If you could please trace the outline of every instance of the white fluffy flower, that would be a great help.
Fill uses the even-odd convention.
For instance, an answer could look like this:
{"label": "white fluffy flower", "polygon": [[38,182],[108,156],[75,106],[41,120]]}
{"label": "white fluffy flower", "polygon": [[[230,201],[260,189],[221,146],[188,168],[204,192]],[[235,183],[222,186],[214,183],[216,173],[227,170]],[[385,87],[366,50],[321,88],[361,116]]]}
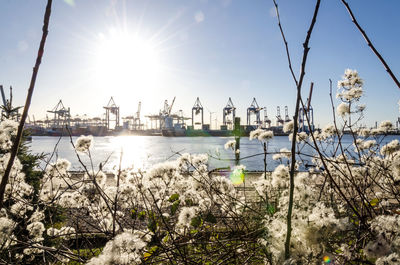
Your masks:
{"label": "white fluffy flower", "polygon": [[45,230],[45,228],[42,222],[33,222],[27,226],[27,229],[31,237],[36,238],[41,238],[43,233]]}
{"label": "white fluffy flower", "polygon": [[292,121],[285,123],[285,125],[283,126],[283,130],[285,133],[292,132],[294,127],[294,121]]}
{"label": "white fluffy flower", "polygon": [[80,136],[76,141],[75,145],[75,149],[80,152],[84,152],[88,151],[92,144],[93,140],[93,136],[89,135],[90,136]]}
{"label": "white fluffy flower", "polygon": [[226,149],[230,149],[234,150],[235,149],[236,141],[234,140],[229,140],[229,141],[225,143],[224,148]]}
{"label": "white fluffy flower", "polygon": [[42,221],[45,217],[44,213],[41,211],[40,211],[37,209],[32,215],[29,220],[31,222],[38,222]]}
{"label": "white fluffy flower", "polygon": [[190,226],[192,218],[194,218],[196,215],[196,209],[193,207],[183,207],[179,215],[178,220],[178,225],[185,226],[187,227]]}
{"label": "white fluffy flower", "polygon": [[91,265],[104,264],[102,265],[121,264],[127,265],[130,264],[141,264],[143,255],[144,249],[149,241],[149,235],[142,232],[134,230],[133,232],[126,231],[116,236],[114,239],[109,241],[105,246],[101,254],[97,257],[91,259],[87,264]]}
{"label": "white fluffy flower", "polygon": [[379,126],[379,130],[380,129],[385,132],[389,132],[388,131],[393,128],[393,125],[391,121],[387,120],[383,121],[382,121]]}
{"label": "white fluffy flower", "polygon": [[337,107],[337,111],[338,115],[342,116],[343,118],[346,115],[350,113],[350,109],[349,105],[343,102]]}
{"label": "white fluffy flower", "polygon": [[273,135],[273,131],[267,130],[269,131],[265,131],[260,134],[259,133],[258,140],[261,141],[267,141],[273,138],[274,134]]}
{"label": "white fluffy flower", "polygon": [[291,157],[291,151],[286,148],[282,148],[282,150],[281,148],[278,154],[274,154],[272,158],[274,159],[272,160],[277,160],[279,159],[286,158],[290,159]]}
{"label": "white fluffy flower", "polygon": [[399,254],[395,253],[391,253],[390,255],[383,257],[377,259],[375,263],[377,265],[396,265],[400,264],[400,258]]}
{"label": "white fluffy flower", "polygon": [[1,217],[0,220],[0,244],[3,245],[9,238],[14,228],[15,223],[11,220],[6,217]]}
{"label": "white fluffy flower", "polygon": [[260,134],[264,132],[264,130],[260,128],[257,128],[257,129],[250,132],[249,136],[249,140],[257,139]]}
{"label": "white fluffy flower", "polygon": [[356,139],[356,144],[357,146],[355,149],[356,152],[358,147],[358,149],[363,150],[367,150],[374,146],[375,144],[376,146],[376,141],[374,140],[369,140],[365,141],[361,139]]}
{"label": "white fluffy flower", "polygon": [[357,110],[360,112],[364,111],[366,107],[366,105],[364,104],[361,104],[357,105]]}
{"label": "white fluffy flower", "polygon": [[289,173],[288,168],[285,166],[281,164],[282,165],[277,166],[273,172],[272,175],[272,179],[271,183],[274,188],[281,188],[286,187],[288,179]]}
{"label": "white fluffy flower", "polygon": [[5,133],[9,135],[16,135],[17,133],[19,123],[13,120],[8,120],[6,119],[0,122],[0,131],[1,133]]}
{"label": "white fluffy flower", "polygon": [[400,145],[399,140],[396,139],[385,145],[381,148],[380,153],[383,155],[389,155],[394,153],[395,152],[400,150]]}
{"label": "white fluffy flower", "polygon": [[371,133],[372,132],[368,129],[364,128],[360,129],[359,129],[357,133],[358,135],[364,137],[368,137]]}

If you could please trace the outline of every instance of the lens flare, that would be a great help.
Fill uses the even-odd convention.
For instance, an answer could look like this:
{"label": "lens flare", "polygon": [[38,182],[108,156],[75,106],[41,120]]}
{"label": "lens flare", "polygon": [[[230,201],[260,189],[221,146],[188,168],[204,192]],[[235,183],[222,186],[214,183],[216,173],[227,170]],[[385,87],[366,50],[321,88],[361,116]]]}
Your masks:
{"label": "lens flare", "polygon": [[75,6],[75,1],[73,0],[64,0],[65,3],[71,6]]}
{"label": "lens flare", "polygon": [[323,259],[324,263],[329,264],[331,263],[331,258],[329,256],[325,255],[324,257],[323,255]]}
{"label": "lens flare", "polygon": [[236,167],[230,174],[230,178],[231,182],[235,185],[239,185],[243,183],[245,178],[245,174],[244,169],[243,167]]}

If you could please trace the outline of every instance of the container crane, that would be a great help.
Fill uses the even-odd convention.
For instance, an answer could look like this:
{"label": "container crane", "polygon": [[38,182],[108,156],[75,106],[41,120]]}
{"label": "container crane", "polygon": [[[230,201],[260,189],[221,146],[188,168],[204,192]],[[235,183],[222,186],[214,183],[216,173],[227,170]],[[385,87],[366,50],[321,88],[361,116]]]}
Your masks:
{"label": "container crane", "polygon": [[137,112],[134,115],[125,117],[126,118],[121,118],[124,120],[123,127],[127,129],[138,130],[142,130],[143,128],[143,124],[141,124],[140,114],[141,110],[141,103],[139,100]]}
{"label": "container crane", "polygon": [[247,110],[247,125],[251,126],[251,114],[253,114],[256,116],[256,120],[255,122],[257,126],[259,126],[261,125],[260,112],[262,109],[263,108],[260,108],[255,98],[253,98],[253,100],[250,106]]}
{"label": "container crane", "polygon": [[53,113],[54,115],[54,117],[52,121],[51,120],[52,125],[54,128],[58,128],[66,126],[70,126],[71,117],[70,112],[70,107],[66,108],[63,103],[62,100],[59,100],[58,104],[51,110],[46,111],[49,113]]}
{"label": "container crane", "polygon": [[288,114],[288,106],[285,106],[285,118],[284,122],[287,123],[291,121],[291,120]]}
{"label": "container crane", "polygon": [[267,112],[267,108],[265,106],[264,109],[264,127],[267,128],[271,127],[271,121],[268,116]]}
{"label": "container crane", "polygon": [[278,107],[277,105],[277,113],[276,118],[277,126],[283,126],[284,122],[284,121],[281,116],[280,109],[279,105]]}
{"label": "container crane", "polygon": [[143,124],[141,124],[140,116],[141,108],[141,102],[139,101],[138,105],[138,109],[134,118],[134,130],[141,130],[143,126]]}
{"label": "container crane", "polygon": [[[110,124],[111,122],[115,122],[115,126],[114,129],[118,127],[119,127],[119,123],[120,117],[119,119],[120,114],[120,110],[119,106],[117,106],[113,98],[114,97],[111,97],[107,105],[108,106],[102,107],[106,110],[105,117],[106,124],[107,130],[110,130],[111,128]],[[110,116],[114,116],[114,120],[112,117]]]}
{"label": "container crane", "polygon": [[[306,132],[308,133],[313,131],[315,127],[314,124],[314,116],[313,109],[311,105],[311,101],[314,83],[312,81],[310,88],[309,96],[304,107],[299,108],[299,131],[302,132]],[[310,126],[308,126],[307,117],[307,115],[310,123]]]}
{"label": "container crane", "polygon": [[172,128],[173,126],[173,118],[171,115],[172,108],[174,104],[176,97],[174,97],[170,106],[168,103],[168,100],[165,100],[164,103],[164,107],[162,111],[160,111],[160,127],[163,128]]}
{"label": "container crane", "polygon": [[[232,126],[234,124],[231,122],[235,120],[235,113],[236,107],[234,106],[230,96],[226,106],[224,107],[223,112],[223,125],[227,126],[230,125]],[[230,114],[232,116],[232,120],[228,120]]]}
{"label": "container crane", "polygon": [[[194,105],[192,109],[192,125],[194,129],[194,125],[201,124],[202,127],[204,123],[204,118],[203,107],[199,99],[199,97],[197,97],[197,98]],[[198,115],[201,114],[201,123],[195,123],[194,121],[195,115]]]}

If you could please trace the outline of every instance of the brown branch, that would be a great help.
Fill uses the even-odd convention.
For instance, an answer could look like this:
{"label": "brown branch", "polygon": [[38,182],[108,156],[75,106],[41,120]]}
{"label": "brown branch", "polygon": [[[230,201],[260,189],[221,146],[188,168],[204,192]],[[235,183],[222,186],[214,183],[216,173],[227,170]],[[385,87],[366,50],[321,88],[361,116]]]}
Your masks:
{"label": "brown branch", "polygon": [[41,62],[44,52],[44,48],[46,40],[48,34],[48,30],[49,22],[51,11],[52,0],[48,0],[44,17],[44,21],[42,31],[42,36],[35,65],[33,71],[27,96],[23,112],[18,128],[17,134],[11,150],[11,154],[3,177],[0,186],[0,209],[2,209],[4,202],[4,196],[6,185],[8,181],[12,166],[17,155],[18,150],[21,140],[24,126],[28,113],[32,98],[35,85],[36,79]]}
{"label": "brown branch", "polygon": [[285,36],[283,29],[281,24],[279,11],[277,2],[275,1],[277,0],[273,0],[274,5],[275,7],[278,23],[278,24],[283,41],[285,45],[285,48],[288,61],[288,64],[292,77],[296,84],[296,86],[298,86],[298,82],[295,74],[292,67],[291,58],[289,50],[288,43]]}
{"label": "brown branch", "polygon": [[398,87],[399,89],[400,87],[400,83],[399,81],[393,73],[391,69],[381,55],[376,49],[365,32],[356,19],[349,5],[345,0],[341,0],[341,1],[345,6],[352,20],[352,21],[360,32],[367,43],[367,45],[371,48],[375,55],[376,55],[383,65],[388,74],[389,74]]}
{"label": "brown branch", "polygon": [[278,22],[286,49],[286,53],[288,58],[289,66],[294,80],[296,84],[297,92],[295,114],[293,118],[294,123],[291,152],[290,179],[289,197],[289,201],[287,219],[287,231],[285,245],[285,259],[290,259],[290,250],[291,228],[291,222],[293,206],[294,184],[295,162],[296,141],[298,130],[298,122],[299,108],[301,96],[301,89],[305,74],[305,70],[308,53],[310,49],[308,45],[310,40],[313,29],[315,24],[321,0],[317,0],[314,11],[313,17],[306,35],[305,41],[303,44],[303,55],[299,79],[297,80],[293,72],[291,65],[291,60],[287,42],[281,26],[278,9],[278,5],[276,4],[276,0],[273,0],[277,12]]}

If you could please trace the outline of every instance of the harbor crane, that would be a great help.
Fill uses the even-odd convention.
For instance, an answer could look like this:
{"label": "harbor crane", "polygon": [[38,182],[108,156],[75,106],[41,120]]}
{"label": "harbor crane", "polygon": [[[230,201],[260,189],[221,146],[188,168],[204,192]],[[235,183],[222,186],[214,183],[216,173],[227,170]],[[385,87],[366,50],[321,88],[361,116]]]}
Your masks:
{"label": "harbor crane", "polygon": [[[310,88],[309,96],[304,107],[299,108],[299,131],[302,132],[306,132],[308,133],[313,131],[315,127],[314,124],[314,116],[313,109],[311,105],[311,101],[314,83],[312,81]],[[308,117],[310,124],[310,126],[308,126],[307,117]]]}
{"label": "harbor crane", "polygon": [[285,106],[285,118],[284,122],[287,123],[291,121],[291,120],[288,114],[288,106]]}
{"label": "harbor crane", "polygon": [[124,128],[128,128],[134,130],[143,130],[143,126],[144,126],[141,122],[140,116],[141,108],[141,103],[139,100],[137,112],[133,115],[122,118],[124,120],[123,125]]}
{"label": "harbor crane", "polygon": [[[224,107],[223,112],[223,125],[232,125],[233,127],[233,122],[235,119],[235,113],[236,107],[234,106],[232,101],[230,96],[226,106]],[[230,120],[228,119],[230,115],[232,116],[232,120]]]}
{"label": "harbor crane", "polygon": [[266,128],[270,128],[271,126],[271,121],[268,116],[267,112],[267,108],[265,106],[264,108],[264,127]]}
{"label": "harbor crane", "polygon": [[281,116],[280,109],[279,105],[278,107],[277,105],[277,111],[276,120],[277,118],[276,122],[277,124],[275,125],[279,126],[283,126],[284,122],[284,121]]}
{"label": "harbor crane", "polygon": [[160,109],[158,114],[146,115],[145,117],[149,118],[150,120],[150,126],[153,130],[154,127],[153,124],[155,121],[155,128],[160,130],[166,127],[171,126],[172,126],[172,122],[171,113],[175,100],[176,97],[174,97],[170,106],[167,99],[166,101],[165,99],[163,109]]}
{"label": "harbor crane", "polygon": [[164,103],[164,108],[162,112],[163,115],[168,116],[171,114],[172,108],[174,104],[176,97],[174,97],[170,106],[168,103],[168,100],[165,100]]}
{"label": "harbor crane", "polygon": [[[119,127],[119,123],[120,117],[119,119],[120,114],[120,110],[119,106],[117,106],[113,98],[114,97],[111,97],[107,105],[108,106],[102,107],[106,110],[105,117],[106,126],[107,130],[110,130],[111,128],[110,122],[115,122],[115,126],[114,129],[118,127]],[[113,116],[114,118],[111,117]]]}
{"label": "harbor crane", "polygon": [[[194,125],[201,124],[202,127],[204,123],[204,118],[203,107],[199,99],[199,97],[197,97],[197,98],[194,105],[192,109],[192,125],[194,129]],[[195,124],[194,120],[195,116],[201,114],[201,123],[197,122]]]}
{"label": "harbor crane", "polygon": [[138,109],[135,116],[133,121],[134,121],[133,127],[134,125],[134,130],[139,130],[143,129],[143,124],[141,124],[140,116],[141,108],[141,102],[139,101],[138,105]]}
{"label": "harbor crane", "polygon": [[249,108],[247,108],[247,125],[251,125],[251,115],[254,114],[256,118],[256,120],[255,122],[257,126],[259,126],[261,125],[260,112],[263,108],[260,108],[255,98],[253,98],[253,100]]}
{"label": "harbor crane", "polygon": [[50,121],[50,122],[54,128],[58,128],[66,126],[70,126],[71,115],[70,114],[70,107],[66,108],[63,103],[62,100],[59,100],[58,104],[51,110],[46,111],[54,114],[54,117],[52,121]]}
{"label": "harbor crane", "polygon": [[164,107],[162,111],[160,111],[160,127],[163,128],[169,127],[173,127],[173,117],[171,117],[171,113],[176,97],[174,97],[170,106],[168,103],[168,100],[165,100],[164,103]]}

